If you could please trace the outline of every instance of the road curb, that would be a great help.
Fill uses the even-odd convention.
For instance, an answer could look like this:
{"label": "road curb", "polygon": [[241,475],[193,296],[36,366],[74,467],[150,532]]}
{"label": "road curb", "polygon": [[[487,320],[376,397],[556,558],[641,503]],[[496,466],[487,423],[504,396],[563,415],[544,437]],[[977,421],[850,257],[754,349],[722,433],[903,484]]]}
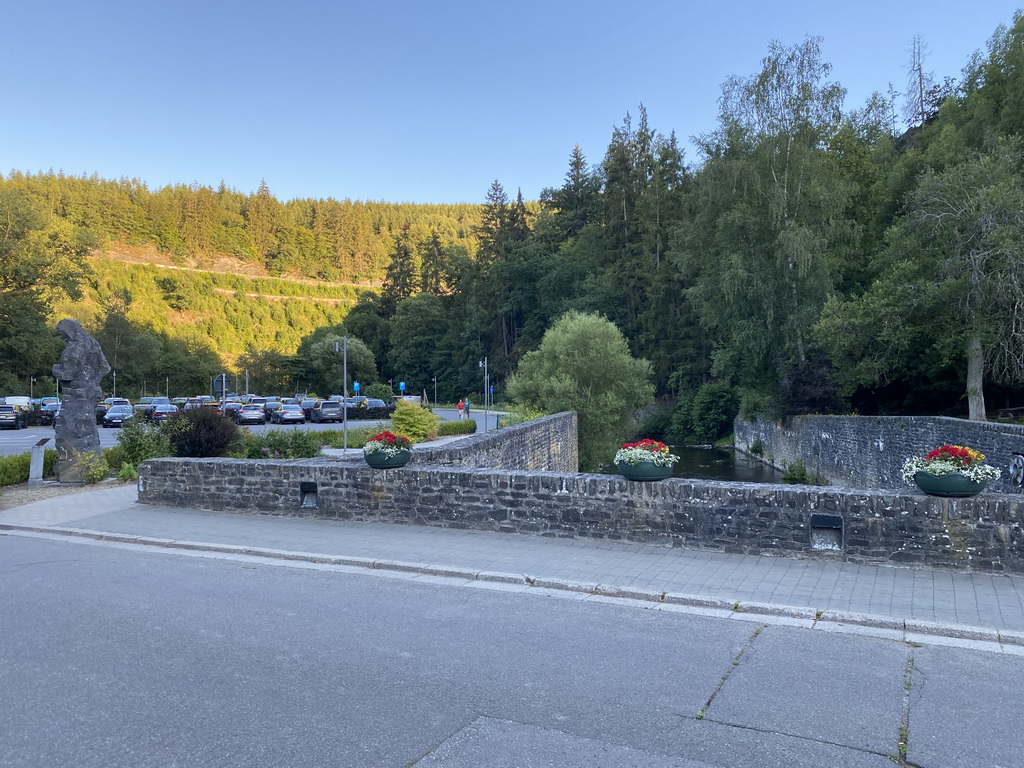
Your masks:
{"label": "road curb", "polygon": [[928,637],[947,638],[999,645],[1024,646],[1024,632],[832,610],[816,610],[810,607],[779,605],[608,585],[460,567],[256,547],[172,539],[71,528],[0,523],[0,531],[71,537],[173,550],[217,553],[258,558],[419,574],[428,576],[515,585],[583,594],[716,612],[748,620],[764,619],[769,623],[773,618],[808,621],[811,628],[819,624],[833,626],[851,625],[903,633],[905,642]]}

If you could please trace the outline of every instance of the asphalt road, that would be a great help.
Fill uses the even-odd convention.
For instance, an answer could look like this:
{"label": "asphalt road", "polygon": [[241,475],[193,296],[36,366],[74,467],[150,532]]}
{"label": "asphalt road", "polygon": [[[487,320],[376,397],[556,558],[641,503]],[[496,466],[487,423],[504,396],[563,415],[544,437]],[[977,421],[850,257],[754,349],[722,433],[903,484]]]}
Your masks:
{"label": "asphalt road", "polygon": [[[483,768],[498,767],[612,768],[801,767],[890,768],[895,764],[957,768],[1020,766],[1024,658],[874,638],[643,609],[622,600],[584,603],[567,594],[460,587],[442,579],[310,565],[255,563],[223,556],[168,554],[139,547],[0,535],[0,766],[282,766]],[[900,764],[901,734],[907,735],[906,761]]]}
{"label": "asphalt road", "polygon": [[[50,440],[44,447],[55,448],[53,427],[31,427],[23,430],[0,429],[0,457],[28,452],[39,440],[46,439]],[[319,424],[306,423],[305,425],[248,425],[249,429],[257,433],[274,429],[293,429],[302,428],[315,431],[341,429],[343,425],[335,423]],[[117,444],[118,429],[98,427],[101,448],[107,448]],[[459,416],[456,410],[435,410],[443,420],[455,420]],[[472,418],[477,422],[479,432],[484,430],[484,413],[473,411]],[[349,429],[380,423],[373,421],[359,421],[353,420],[349,422]],[[495,429],[497,425],[497,416],[491,411],[487,416],[488,429]]]}

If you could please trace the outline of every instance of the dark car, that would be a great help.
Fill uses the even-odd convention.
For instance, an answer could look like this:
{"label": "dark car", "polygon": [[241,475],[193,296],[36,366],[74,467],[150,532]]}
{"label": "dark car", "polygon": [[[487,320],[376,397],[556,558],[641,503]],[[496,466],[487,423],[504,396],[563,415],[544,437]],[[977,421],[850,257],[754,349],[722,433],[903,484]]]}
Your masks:
{"label": "dark car", "polygon": [[235,418],[238,410],[242,408],[243,404],[240,402],[230,401],[222,404],[218,409],[219,414],[231,418]]}
{"label": "dark car", "polygon": [[112,405],[103,416],[103,426],[107,428],[112,427],[121,427],[125,422],[133,417],[135,412],[131,406],[127,405]]}
{"label": "dark car", "polygon": [[39,421],[40,425],[51,426],[55,424],[56,416],[60,413],[61,402],[47,402],[42,405],[39,412]]}
{"label": "dark car", "polygon": [[342,404],[338,402],[329,400],[320,400],[314,406],[311,411],[311,420],[313,423],[340,422],[344,420],[344,409]]}
{"label": "dark car", "polygon": [[15,405],[4,404],[0,404],[0,427],[4,427],[17,430],[27,426],[27,412]]}
{"label": "dark car", "polygon": [[304,413],[306,419],[311,420],[311,412],[317,401],[315,398],[306,398],[301,400],[299,404]]}
{"label": "dark car", "polygon": [[387,404],[383,400],[374,398],[368,398],[365,402],[365,408],[386,408]]}
{"label": "dark car", "polygon": [[134,404],[133,409],[136,414],[148,419],[154,407],[150,403],[143,403]]}
{"label": "dark car", "polygon": [[154,422],[160,422],[165,421],[173,415],[179,412],[178,406],[168,403],[164,404],[156,404],[148,413],[148,418]]}
{"label": "dark car", "polygon": [[301,408],[295,404],[285,404],[281,407],[271,412],[270,419],[271,423],[286,424],[292,424],[305,423],[305,416]]}
{"label": "dark car", "polygon": [[266,414],[261,404],[245,404],[235,412],[235,421],[239,424],[266,424]]}

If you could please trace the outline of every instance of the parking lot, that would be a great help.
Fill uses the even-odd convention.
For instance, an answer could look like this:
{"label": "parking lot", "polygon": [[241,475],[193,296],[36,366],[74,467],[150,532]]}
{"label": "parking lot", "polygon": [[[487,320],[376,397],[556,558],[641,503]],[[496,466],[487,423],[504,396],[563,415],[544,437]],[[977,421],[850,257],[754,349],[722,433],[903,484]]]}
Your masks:
{"label": "parking lot", "polygon": [[[46,448],[55,448],[53,427],[31,427],[20,430],[0,430],[0,456],[16,455],[27,452],[40,440],[47,439]],[[305,429],[313,431],[342,429],[342,424],[338,423],[317,424],[308,422],[304,425],[250,425],[246,428],[257,434],[270,430],[286,429]],[[119,429],[98,427],[101,448],[106,448],[116,446]],[[369,426],[387,425],[386,423],[367,420],[350,420],[348,427],[353,429]],[[454,410],[435,410],[442,420],[456,420],[459,414]],[[474,412],[471,417],[478,423],[478,431],[483,431],[484,412]],[[493,430],[497,425],[497,415],[492,411],[488,416],[488,427]]]}

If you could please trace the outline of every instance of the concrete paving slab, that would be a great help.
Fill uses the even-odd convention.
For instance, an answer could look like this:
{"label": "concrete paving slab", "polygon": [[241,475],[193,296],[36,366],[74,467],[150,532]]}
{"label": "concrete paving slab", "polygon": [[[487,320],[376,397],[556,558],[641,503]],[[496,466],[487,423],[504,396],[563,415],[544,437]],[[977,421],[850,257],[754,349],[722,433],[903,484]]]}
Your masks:
{"label": "concrete paving slab", "polygon": [[964,653],[955,649],[925,647],[914,649],[911,682],[911,715],[909,725],[908,761],[915,765],[951,768],[1015,768],[1022,764],[1020,724],[1024,719],[1024,699],[1020,696],[1024,686],[1024,658],[1003,654]]}
{"label": "concrete paving slab", "polygon": [[[719,723],[764,729],[882,754],[895,753],[901,715],[908,650],[903,644],[880,645],[879,640],[852,636],[832,635],[828,653],[824,654],[815,632],[785,627],[772,627],[754,640],[708,709],[707,718]],[[859,670],[855,676],[848,673],[851,669]]]}
{"label": "concrete paving slab", "polygon": [[669,735],[679,752],[699,761],[707,761],[716,766],[739,766],[755,768],[894,768],[894,763],[886,756],[818,740],[720,724],[707,720],[683,720]]}
{"label": "concrete paving slab", "polygon": [[488,718],[479,718],[422,758],[409,764],[411,768],[517,768],[626,768],[630,766],[649,768],[715,768],[710,764],[581,737],[532,725]]}

